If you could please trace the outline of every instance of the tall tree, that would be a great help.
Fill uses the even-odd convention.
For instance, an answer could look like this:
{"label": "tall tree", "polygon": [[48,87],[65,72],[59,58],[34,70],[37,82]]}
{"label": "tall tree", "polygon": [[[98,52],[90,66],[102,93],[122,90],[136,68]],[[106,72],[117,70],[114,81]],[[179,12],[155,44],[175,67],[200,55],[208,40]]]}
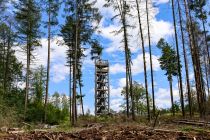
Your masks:
{"label": "tall tree", "polygon": [[172,2],[172,9],[173,21],[174,27],[175,39],[176,49],[178,64],[177,62],[178,72],[179,79],[180,83],[179,81],[180,93],[180,97],[181,95],[180,100],[181,104],[182,114],[183,118],[185,116],[184,103],[183,89],[182,82],[182,77],[181,68],[181,64],[179,52],[178,40],[177,31],[176,22],[176,18],[174,4],[174,0],[170,1]]}
{"label": "tall tree", "polygon": [[147,21],[147,31],[148,35],[149,47],[150,61],[150,72],[151,76],[152,90],[153,105],[153,116],[155,116],[155,103],[154,88],[154,82],[153,69],[152,54],[151,44],[150,29],[150,25],[149,14],[148,1],[150,0],[146,0],[146,7]]}
{"label": "tall tree", "polygon": [[200,72],[200,56],[198,54],[198,50],[196,46],[194,30],[193,29],[193,24],[191,11],[189,7],[189,3],[188,0],[184,0],[184,4],[185,12],[187,23],[187,30],[189,39],[189,43],[191,54],[193,65],[194,75],[196,87],[197,100],[199,109],[200,117],[203,117],[203,105],[201,105],[205,102],[201,102],[201,97],[203,93],[202,86],[202,82],[201,78],[202,76]]}
{"label": "tall tree", "polygon": [[180,2],[181,1],[177,0],[178,4],[179,21],[179,24],[181,32],[181,36],[182,46],[184,58],[185,70],[185,75],[187,83],[187,87],[188,103],[189,107],[190,117],[192,117],[192,111],[191,96],[190,85],[189,74],[188,65],[188,61],[186,52],[186,48],[185,43],[186,43],[184,38],[184,34],[183,23],[182,15],[181,11],[182,13]]}
{"label": "tall tree", "polygon": [[[127,117],[129,117],[129,87],[131,82],[128,80],[132,79],[128,77],[131,76],[129,72],[130,60],[129,50],[128,33],[128,28],[132,27],[129,25],[127,20],[128,16],[132,16],[130,12],[130,7],[128,3],[127,4],[125,0],[106,0],[107,3],[103,6],[107,7],[111,7],[118,13],[112,18],[114,19],[118,18],[121,24],[121,27],[119,31],[116,31],[116,34],[122,33],[123,35],[124,50],[125,56],[126,74],[126,109]],[[134,119],[134,115],[132,115],[133,120]]]}
{"label": "tall tree", "polygon": [[[35,70],[32,74],[32,83],[33,89],[32,91],[34,95],[34,99],[35,103],[43,106],[43,100],[45,92],[46,84],[46,70],[43,65],[40,65],[39,67],[35,69]],[[40,116],[41,118],[44,116]]]}
{"label": "tall tree", "polygon": [[136,0],[137,9],[138,17],[139,27],[141,39],[143,58],[144,66],[144,71],[145,87],[146,91],[147,103],[147,107],[148,119],[149,121],[151,117],[150,116],[150,107],[149,102],[148,87],[147,76],[146,63],[145,52],[145,48],[144,37],[142,27],[142,21],[140,13],[139,4],[138,0]]}
{"label": "tall tree", "polygon": [[14,47],[14,43],[16,38],[15,32],[14,34],[12,27],[12,24],[9,20],[9,23],[1,23],[0,26],[0,94],[2,93],[4,96],[10,94],[15,87],[15,81],[19,79],[20,81],[22,78],[22,65],[17,59],[15,55]]}
{"label": "tall tree", "polygon": [[58,21],[57,19],[58,13],[60,2],[60,0],[43,0],[43,4],[45,5],[44,8],[45,9],[48,16],[48,21],[46,22],[48,30],[48,50],[47,67],[47,75],[46,88],[45,105],[45,109],[44,120],[45,122],[47,118],[46,117],[46,113],[48,97],[49,84],[50,78],[50,57],[51,41],[51,35],[52,33],[51,28],[54,26],[58,25]]}
{"label": "tall tree", "polygon": [[173,76],[179,75],[178,74],[178,67],[177,69],[178,58],[175,51],[164,39],[160,39],[157,45],[157,47],[161,49],[162,53],[162,55],[159,59],[161,69],[166,71],[165,76],[166,74],[169,82],[170,88],[171,99],[172,109],[173,116],[174,115],[175,115],[174,105],[173,96],[173,84],[172,86]]}
{"label": "tall tree", "polygon": [[33,57],[32,52],[37,48],[35,47],[40,46],[40,43],[38,39],[40,38],[39,32],[40,20],[41,16],[40,15],[40,10],[37,3],[33,0],[21,0],[14,6],[16,7],[15,16],[17,23],[17,28],[19,40],[18,42],[22,45],[24,46],[23,49],[26,53],[27,60],[26,71],[26,85],[25,102],[24,117],[26,116],[27,106],[29,90],[29,84],[30,70],[31,60]]}
{"label": "tall tree", "polygon": [[[77,67],[80,61],[80,60],[83,56],[82,45],[91,46],[94,44],[95,40],[93,36],[94,32],[98,29],[98,24],[92,24],[93,22],[98,23],[100,22],[101,18],[101,16],[98,9],[94,7],[96,1],[90,2],[90,0],[76,0],[72,1],[67,1],[65,10],[68,12],[66,19],[66,24],[63,28],[61,32],[63,37],[64,37],[65,44],[69,46],[71,45],[72,54],[71,56],[73,64],[72,63],[73,69],[73,86],[72,107],[72,121],[71,119],[73,126],[76,122],[77,118],[76,97],[76,87],[77,81],[78,67]],[[68,30],[71,29],[73,30]]]}
{"label": "tall tree", "polygon": [[189,0],[189,7],[193,12],[194,10],[195,15],[201,22],[203,30],[204,37],[204,41],[205,43],[207,56],[209,65],[210,65],[209,47],[209,45],[207,41],[207,31],[205,25],[207,21],[207,11],[204,10],[206,9],[204,9],[207,3],[206,0]]}

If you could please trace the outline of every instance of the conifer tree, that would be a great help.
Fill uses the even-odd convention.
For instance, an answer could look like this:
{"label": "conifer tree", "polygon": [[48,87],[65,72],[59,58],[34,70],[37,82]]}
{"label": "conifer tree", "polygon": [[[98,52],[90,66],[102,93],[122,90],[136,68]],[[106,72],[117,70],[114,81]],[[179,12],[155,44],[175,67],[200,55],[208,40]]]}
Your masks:
{"label": "conifer tree", "polygon": [[166,71],[165,75],[167,76],[169,82],[170,88],[171,99],[171,103],[172,107],[171,107],[173,115],[175,115],[174,105],[173,96],[173,88],[172,84],[173,78],[171,77],[179,75],[178,74],[178,67],[177,69],[178,58],[174,49],[172,49],[172,48],[167,42],[166,43],[164,39],[160,39],[157,45],[158,48],[161,49],[162,55],[159,59],[161,69]]}
{"label": "conifer tree", "polygon": [[177,33],[176,20],[175,11],[174,4],[174,0],[171,1],[172,5],[172,10],[173,22],[175,37],[175,41],[176,49],[178,64],[177,62],[178,72],[179,83],[180,93],[180,99],[182,114],[183,118],[185,116],[184,103],[183,88],[182,83],[182,79],[181,66],[180,55],[179,48],[178,37]]}
{"label": "conifer tree", "polygon": [[180,0],[177,0],[178,4],[179,21],[180,31],[181,29],[181,36],[182,46],[184,58],[185,70],[185,74],[187,83],[187,87],[188,103],[189,107],[190,117],[192,117],[192,110],[191,95],[190,82],[189,77],[188,62],[186,50],[186,44],[185,44],[186,42],[184,38],[184,34],[183,19],[182,15],[181,11],[182,13],[180,2]]}
{"label": "conifer tree", "polygon": [[[143,56],[144,68],[144,73],[145,85],[146,95],[147,103],[147,107],[148,119],[150,122],[150,107],[149,100],[148,89],[147,74],[146,65],[145,50],[145,42],[143,32],[142,25],[142,21],[141,17],[139,4],[138,0],[136,0],[137,11],[138,15],[139,31],[140,31],[141,43]],[[149,35],[149,31],[148,29],[148,33]],[[148,11],[148,8],[147,9]],[[148,22],[148,19],[147,20]]]}
{"label": "conifer tree", "polygon": [[20,81],[22,77],[22,65],[18,60],[15,55],[15,52],[13,48],[14,46],[14,42],[16,38],[16,36],[12,28],[12,22],[6,23],[7,22],[0,24],[0,94],[4,95],[5,96],[9,94],[15,88],[14,86],[14,82],[19,79]]}
{"label": "conifer tree", "polygon": [[[120,33],[124,34],[123,35],[124,50],[125,56],[126,74],[126,109],[127,117],[129,117],[129,91],[131,94],[132,92],[130,87],[130,92],[129,90],[129,86],[132,86],[131,75],[130,65],[131,59],[130,57],[129,40],[128,28],[130,28],[133,26],[130,26],[127,20],[128,17],[131,16],[132,16],[130,12],[130,7],[129,3],[128,3],[124,0],[106,0],[106,4],[103,6],[107,7],[111,7],[118,13],[112,18],[114,19],[118,18],[121,24],[121,28],[119,31],[115,31],[116,33],[116,35]],[[132,117],[134,120],[134,113],[132,113]],[[132,96],[131,99],[133,99]],[[133,103],[132,101],[131,103]],[[133,106],[132,104],[131,106]]]}
{"label": "conifer tree", "polygon": [[191,54],[193,65],[194,74],[196,89],[197,98],[198,106],[201,119],[203,116],[204,118],[204,112],[205,114],[204,107],[205,102],[203,96],[204,95],[202,78],[201,69],[200,61],[200,57],[197,45],[196,44],[196,37],[194,31],[194,27],[192,15],[192,11],[191,11],[189,2],[188,0],[184,0],[184,4],[185,12],[187,23],[187,31],[189,39],[189,43]]}
{"label": "conifer tree", "polygon": [[149,0],[146,0],[146,7],[147,21],[147,31],[148,37],[149,47],[150,61],[150,71],[151,77],[152,89],[152,93],[153,107],[153,116],[155,116],[155,103],[154,88],[154,82],[153,69],[152,54],[151,42],[150,31],[150,27],[149,12],[149,6],[148,4]]}
{"label": "conifer tree", "polygon": [[27,59],[26,68],[26,85],[25,102],[24,117],[26,117],[27,106],[29,90],[30,89],[29,85],[30,69],[31,62],[33,58],[33,54],[32,53],[36,48],[36,47],[40,46],[39,37],[40,39],[40,34],[39,30],[40,24],[40,18],[41,18],[40,14],[40,10],[35,0],[20,0],[15,6],[16,10],[15,13],[15,17],[17,22],[17,26],[16,27],[18,32],[17,33],[19,38],[18,42],[23,46],[23,50],[25,51]]}
{"label": "conifer tree", "polygon": [[48,16],[48,21],[46,22],[48,30],[48,50],[47,67],[47,76],[46,87],[45,104],[45,109],[44,120],[45,122],[47,118],[46,117],[46,111],[47,107],[48,95],[50,76],[50,54],[52,33],[52,29],[50,29],[54,26],[58,25],[58,21],[57,18],[60,4],[60,0],[43,0],[44,8]]}
{"label": "conifer tree", "polygon": [[70,47],[70,52],[68,56],[68,60],[70,60],[69,57],[71,57],[73,64],[72,62],[73,70],[73,86],[72,107],[72,118],[71,120],[73,125],[75,125],[77,118],[76,97],[76,89],[78,69],[78,65],[80,61],[80,59],[84,56],[83,53],[82,45],[87,45],[91,46],[94,44],[95,40],[93,36],[94,32],[98,29],[98,25],[92,25],[93,22],[99,23],[101,19],[101,16],[98,9],[94,7],[96,1],[90,2],[90,0],[75,0],[71,1],[67,1],[66,4],[65,11],[67,12],[66,23],[62,28],[61,33],[64,39],[66,45]]}

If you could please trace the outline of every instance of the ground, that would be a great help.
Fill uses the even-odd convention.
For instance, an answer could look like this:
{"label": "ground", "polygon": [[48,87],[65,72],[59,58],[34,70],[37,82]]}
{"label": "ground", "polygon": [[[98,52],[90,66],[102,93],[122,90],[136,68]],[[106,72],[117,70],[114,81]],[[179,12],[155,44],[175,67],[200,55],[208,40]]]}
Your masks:
{"label": "ground", "polygon": [[49,129],[45,130],[41,129],[28,131],[24,133],[5,133],[0,134],[0,140],[210,140],[210,128],[208,124],[204,125],[198,121],[191,123],[186,124],[182,122],[181,123],[173,120],[169,120],[159,121],[154,128],[154,122],[149,123],[129,122],[124,121],[118,122],[92,122],[88,120],[84,121],[83,119],[82,124],[72,129]]}

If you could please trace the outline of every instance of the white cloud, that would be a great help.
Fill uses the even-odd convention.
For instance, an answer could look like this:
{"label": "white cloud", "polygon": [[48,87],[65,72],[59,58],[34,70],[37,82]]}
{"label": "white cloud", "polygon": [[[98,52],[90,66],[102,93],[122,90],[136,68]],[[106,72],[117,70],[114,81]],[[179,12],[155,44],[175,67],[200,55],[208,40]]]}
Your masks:
{"label": "white cloud", "polygon": [[125,72],[125,66],[121,64],[117,63],[115,64],[110,66],[110,74],[114,74],[123,73]]}
{"label": "white cloud", "polygon": [[110,108],[114,110],[114,111],[118,111],[117,112],[121,110],[120,104],[121,106],[123,103],[123,99],[121,98],[117,98],[119,99],[112,99],[110,103]]}
{"label": "white cloud", "polygon": [[[143,58],[143,54],[139,54],[136,58],[132,60],[133,65],[130,67],[132,67],[132,71],[134,75],[144,72],[144,67]],[[153,66],[153,70],[156,71],[157,71],[160,69],[159,60],[158,62],[158,57],[154,55],[152,55]],[[146,62],[147,70],[150,70],[150,58],[149,53],[147,53],[145,54]]]}
{"label": "white cloud", "polygon": [[52,77],[52,81],[56,83],[59,83],[61,81],[65,80],[65,79],[69,73],[69,68],[66,66],[62,64],[54,64],[53,66],[52,64],[51,70],[51,74],[53,74]]}
{"label": "white cloud", "polygon": [[[111,41],[108,48],[105,49],[105,52],[109,53],[113,53],[116,51],[123,51],[123,45],[121,42],[123,38],[123,34],[121,33],[116,36],[111,32],[115,31],[119,30],[121,26],[117,20],[114,20],[113,24],[109,24],[105,26],[103,25],[108,23],[106,22],[109,22],[105,19],[109,19],[111,18],[115,15],[117,14],[117,10],[115,11],[110,7],[106,8],[101,6],[105,5],[105,0],[101,0],[97,2],[97,6],[100,10],[103,16],[104,16],[100,24],[101,35]],[[166,21],[161,20],[157,20],[155,16],[159,13],[159,9],[154,7],[153,7],[152,3],[149,3],[149,10],[150,24],[151,40],[152,44],[156,44],[161,37],[165,38],[172,35],[173,33],[173,27],[171,23]],[[131,51],[135,53],[136,52],[141,48],[140,43],[141,45],[139,34],[138,20],[137,15],[136,8],[131,8],[131,14],[136,18],[128,17],[127,19],[128,23],[137,27],[134,29],[128,29],[128,33],[133,36],[129,38],[129,42]],[[142,16],[147,14],[146,13],[146,6],[145,1],[141,1],[140,6],[140,10],[142,21],[142,26],[145,43],[146,47],[148,45],[147,32],[147,27],[146,16]],[[156,0],[152,2],[154,2],[157,4],[164,3],[168,1],[169,0]]]}
{"label": "white cloud", "polygon": [[[136,55],[138,56],[132,60],[132,67],[131,65],[132,69],[133,75],[136,75],[140,73],[144,72],[143,56],[143,54],[138,54],[140,55]],[[125,65],[117,63],[110,66],[110,73],[113,74],[125,73]],[[152,55],[153,66],[153,70],[156,71],[160,70],[160,66],[159,64],[158,57],[154,55]],[[150,70],[150,57],[149,53],[146,53],[145,55],[146,61],[147,71]]]}
{"label": "white cloud", "polygon": [[126,84],[126,78],[121,78],[117,80],[118,82],[116,83],[118,83],[117,87],[113,87],[111,84],[110,88],[110,95],[111,97],[115,97],[122,98],[121,92],[124,86],[125,88]]}
{"label": "white cloud", "polygon": [[[65,65],[66,65],[66,51],[67,49],[65,45],[59,45],[62,41],[62,37],[55,37],[55,38],[51,40],[51,57],[50,61],[51,61],[50,71],[51,79],[55,82],[57,83],[65,79],[65,77],[69,74],[68,69]],[[47,64],[48,46],[48,42],[46,38],[42,38],[40,41],[42,45],[42,47],[37,47],[33,54],[35,57],[31,66],[32,69],[36,68],[41,65],[45,66],[46,68]],[[17,47],[16,50],[16,55],[19,60],[20,61],[26,66],[26,55],[24,51],[19,48],[21,47]]]}
{"label": "white cloud", "polygon": [[[171,106],[171,102],[170,89],[160,88],[156,91],[158,92],[155,92],[155,101],[156,105],[160,108],[170,108]],[[179,90],[175,87],[173,87],[173,92],[174,102],[177,101],[179,101]]]}

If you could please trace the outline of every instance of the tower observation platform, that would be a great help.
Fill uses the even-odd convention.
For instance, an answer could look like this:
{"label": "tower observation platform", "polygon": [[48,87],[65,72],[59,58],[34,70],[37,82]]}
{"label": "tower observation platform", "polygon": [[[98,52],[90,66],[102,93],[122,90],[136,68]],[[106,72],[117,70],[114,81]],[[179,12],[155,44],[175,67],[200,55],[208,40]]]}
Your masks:
{"label": "tower observation platform", "polygon": [[108,114],[110,109],[110,104],[109,100],[110,96],[109,81],[109,62],[107,60],[103,60],[99,59],[95,61],[95,115],[99,115]]}

